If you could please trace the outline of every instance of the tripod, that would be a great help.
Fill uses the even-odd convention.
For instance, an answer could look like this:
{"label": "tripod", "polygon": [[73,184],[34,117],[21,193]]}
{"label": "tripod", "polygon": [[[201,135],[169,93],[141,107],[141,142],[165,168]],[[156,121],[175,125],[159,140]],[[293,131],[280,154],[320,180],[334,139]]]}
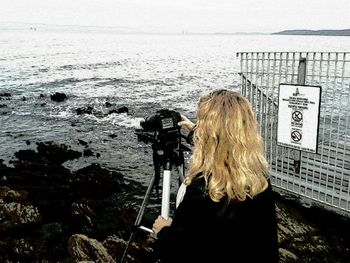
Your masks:
{"label": "tripod", "polygon": [[[127,255],[133,240],[136,234],[136,230],[140,229],[149,233],[153,233],[153,230],[146,227],[140,225],[145,209],[151,193],[154,187],[159,185],[160,175],[161,166],[163,165],[163,174],[162,191],[161,214],[162,218],[168,219],[170,211],[171,180],[171,171],[174,164],[178,168],[180,164],[184,165],[183,158],[183,152],[180,146],[177,153],[175,150],[170,150],[166,151],[159,149],[153,144],[153,159],[155,170],[152,177],[148,187],[139,211],[135,221],[133,230],[130,236],[125,249],[120,263],[123,263]],[[184,171],[178,169],[180,172],[180,181],[182,182],[184,178]]]}

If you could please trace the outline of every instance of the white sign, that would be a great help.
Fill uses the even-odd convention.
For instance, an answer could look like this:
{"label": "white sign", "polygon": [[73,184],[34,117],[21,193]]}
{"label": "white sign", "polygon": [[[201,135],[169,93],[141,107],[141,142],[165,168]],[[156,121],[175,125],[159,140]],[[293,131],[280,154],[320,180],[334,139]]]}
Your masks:
{"label": "white sign", "polygon": [[279,89],[278,117],[277,134],[277,145],[284,146],[299,150],[313,153],[317,153],[319,119],[320,109],[321,87],[317,86],[296,85],[290,84],[280,84]]}

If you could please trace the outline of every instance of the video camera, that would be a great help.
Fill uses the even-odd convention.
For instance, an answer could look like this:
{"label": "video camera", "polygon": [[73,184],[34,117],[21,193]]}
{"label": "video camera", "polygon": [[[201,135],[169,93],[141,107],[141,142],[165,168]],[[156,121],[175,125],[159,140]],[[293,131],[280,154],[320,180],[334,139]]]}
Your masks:
{"label": "video camera", "polygon": [[145,120],[140,122],[140,126],[142,127],[142,130],[137,130],[137,134],[140,140],[147,143],[151,141],[157,149],[161,149],[167,151],[172,150],[180,146],[181,142],[181,134],[180,130],[181,128],[177,123],[181,121],[181,117],[180,113],[172,110],[164,109],[159,110],[153,115],[146,117]]}

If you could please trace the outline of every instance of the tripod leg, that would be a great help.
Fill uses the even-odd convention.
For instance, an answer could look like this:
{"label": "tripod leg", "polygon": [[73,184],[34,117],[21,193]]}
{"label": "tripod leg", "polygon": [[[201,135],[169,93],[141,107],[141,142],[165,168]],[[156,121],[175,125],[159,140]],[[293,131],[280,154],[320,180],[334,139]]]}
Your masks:
{"label": "tripod leg", "polygon": [[170,204],[170,193],[171,175],[171,171],[169,170],[164,170],[163,181],[162,196],[161,215],[164,219],[168,219],[169,218]]}
{"label": "tripod leg", "polygon": [[123,263],[126,257],[136,233],[136,231],[140,224],[144,213],[145,208],[154,185],[155,179],[156,174],[153,174],[151,181],[149,185],[142,203],[134,224],[134,228],[131,234],[127,243],[126,249],[125,249],[120,263]]}

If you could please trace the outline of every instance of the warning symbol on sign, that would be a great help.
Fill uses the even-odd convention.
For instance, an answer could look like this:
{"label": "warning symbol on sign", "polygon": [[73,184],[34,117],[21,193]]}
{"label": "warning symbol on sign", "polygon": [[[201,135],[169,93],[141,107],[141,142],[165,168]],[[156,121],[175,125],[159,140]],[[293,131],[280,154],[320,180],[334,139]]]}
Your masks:
{"label": "warning symbol on sign", "polygon": [[292,114],[292,119],[296,122],[301,122],[303,119],[303,113],[300,111],[294,111]]}
{"label": "warning symbol on sign", "polygon": [[297,142],[296,143],[301,141],[302,137],[301,131],[295,130],[294,129],[291,133],[291,138],[293,142]]}

